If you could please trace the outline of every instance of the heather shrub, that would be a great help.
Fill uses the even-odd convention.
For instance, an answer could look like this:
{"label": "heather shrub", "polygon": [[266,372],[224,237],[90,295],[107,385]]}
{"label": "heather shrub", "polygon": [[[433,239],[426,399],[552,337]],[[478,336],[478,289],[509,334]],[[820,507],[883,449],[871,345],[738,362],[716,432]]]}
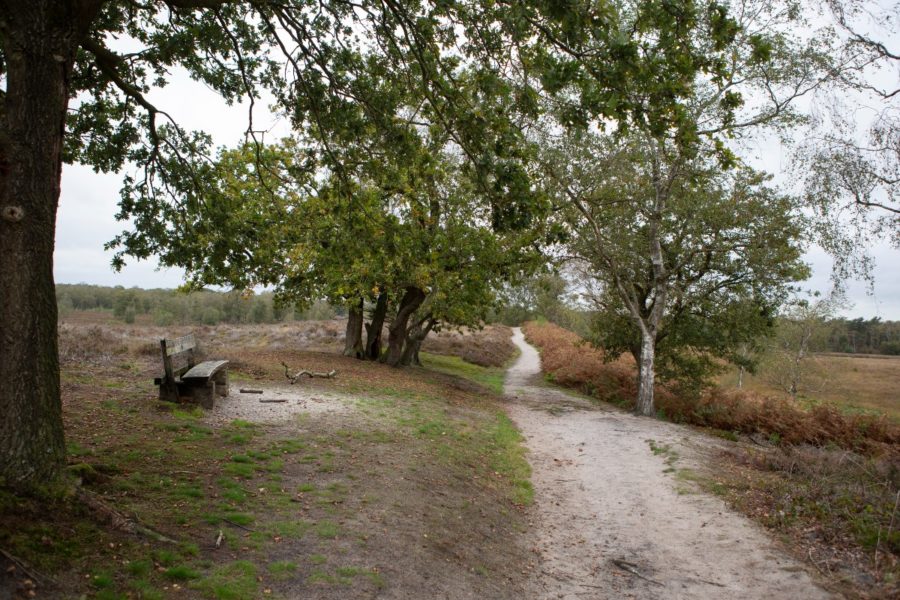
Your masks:
{"label": "heather shrub", "polygon": [[429,335],[423,343],[422,350],[429,353],[457,356],[468,362],[481,366],[492,367],[504,366],[516,354],[516,349],[511,340],[511,331],[508,327],[501,325],[490,325],[478,330],[449,330]]}

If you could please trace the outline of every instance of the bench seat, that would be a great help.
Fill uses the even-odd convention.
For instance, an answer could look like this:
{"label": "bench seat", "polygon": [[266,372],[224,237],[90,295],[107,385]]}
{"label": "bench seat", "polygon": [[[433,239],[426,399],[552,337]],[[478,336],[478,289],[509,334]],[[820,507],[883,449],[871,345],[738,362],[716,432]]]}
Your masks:
{"label": "bench seat", "polygon": [[230,363],[226,360],[220,360],[218,361],[207,361],[197,364],[181,376],[181,380],[185,382],[192,380],[206,380],[210,378]]}

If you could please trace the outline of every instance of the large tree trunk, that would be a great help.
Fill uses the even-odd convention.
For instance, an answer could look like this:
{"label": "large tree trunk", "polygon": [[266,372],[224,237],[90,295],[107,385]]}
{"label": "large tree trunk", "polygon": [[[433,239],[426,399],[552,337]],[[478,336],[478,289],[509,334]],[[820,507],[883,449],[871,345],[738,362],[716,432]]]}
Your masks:
{"label": "large tree trunk", "polygon": [[6,63],[6,93],[0,96],[0,481],[16,489],[27,489],[55,479],[64,464],[65,452],[61,406],[57,338],[57,311],[53,273],[55,222],[60,190],[61,158],[70,77],[80,39],[99,7],[99,2],[34,0],[27,2],[7,0],[0,2],[0,38]]}
{"label": "large tree trunk", "polygon": [[362,337],[362,331],[364,319],[363,308],[363,300],[361,297],[358,304],[349,308],[345,339],[345,347],[343,352],[344,356],[349,356],[357,358],[363,358],[364,352]]}
{"label": "large tree trunk", "polygon": [[414,365],[421,366],[421,361],[419,357],[419,352],[422,344],[434,326],[436,322],[430,315],[422,318],[409,329],[406,342],[400,362],[400,365],[405,366]]}
{"label": "large tree trunk", "polygon": [[655,366],[655,336],[648,330],[642,328],[642,339],[639,362],[638,394],[635,409],[636,414],[647,416],[655,415],[654,398]]}
{"label": "large tree trunk", "polygon": [[388,297],[387,293],[382,291],[378,296],[372,317],[371,322],[365,325],[367,334],[367,338],[365,355],[368,360],[378,360],[381,356],[381,343],[383,332],[384,322],[386,317],[388,305]]}
{"label": "large tree trunk", "polygon": [[424,291],[416,287],[411,286],[406,288],[404,295],[389,330],[388,350],[382,358],[382,362],[391,366],[400,366],[403,350],[407,336],[408,320],[423,303],[426,297]]}

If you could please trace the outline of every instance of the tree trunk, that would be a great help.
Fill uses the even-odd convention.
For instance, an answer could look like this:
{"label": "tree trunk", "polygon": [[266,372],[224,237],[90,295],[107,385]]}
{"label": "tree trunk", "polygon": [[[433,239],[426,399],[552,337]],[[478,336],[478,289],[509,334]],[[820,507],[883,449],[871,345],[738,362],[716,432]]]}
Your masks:
{"label": "tree trunk", "polygon": [[363,311],[363,300],[361,297],[358,304],[349,308],[345,339],[345,347],[343,352],[344,356],[349,356],[357,358],[363,358],[364,352],[362,337],[362,331],[364,318]]}
{"label": "tree trunk", "polygon": [[381,343],[383,332],[384,321],[386,317],[388,305],[388,297],[386,292],[381,292],[377,299],[371,322],[365,325],[367,333],[367,338],[365,355],[368,360],[378,360],[381,356]]}
{"label": "tree trunk", "polygon": [[654,398],[655,366],[655,340],[653,334],[649,331],[643,328],[639,365],[639,381],[638,394],[635,409],[636,414],[647,416],[655,415]]}
{"label": "tree trunk", "polygon": [[411,365],[421,366],[421,361],[419,357],[419,351],[424,340],[437,322],[429,315],[418,321],[414,326],[409,329],[406,342],[400,362],[400,366],[407,366]]}
{"label": "tree trunk", "polygon": [[408,320],[424,302],[426,295],[423,290],[411,286],[406,288],[404,295],[389,330],[388,350],[381,361],[391,366],[400,366],[403,350],[407,336]]}
{"label": "tree trunk", "polygon": [[27,489],[56,479],[64,464],[65,450],[60,393],[57,329],[57,310],[53,272],[55,224],[60,189],[61,157],[70,78],[78,45],[100,3],[33,0],[26,2],[7,0],[0,2],[0,39],[6,63],[6,93],[0,95],[0,481],[15,489]]}

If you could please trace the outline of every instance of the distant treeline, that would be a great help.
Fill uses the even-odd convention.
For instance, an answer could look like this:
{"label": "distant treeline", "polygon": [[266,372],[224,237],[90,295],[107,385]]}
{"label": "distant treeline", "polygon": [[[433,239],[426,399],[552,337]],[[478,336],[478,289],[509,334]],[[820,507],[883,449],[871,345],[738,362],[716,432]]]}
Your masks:
{"label": "distant treeline", "polygon": [[329,319],[343,313],[342,307],[334,307],[323,301],[317,302],[305,310],[298,310],[294,305],[280,306],[275,302],[273,293],[247,294],[235,291],[229,292],[203,291],[187,293],[169,289],[150,289],[111,287],[82,284],[60,284],[55,288],[60,315],[64,316],[71,311],[111,311],[113,315],[127,323],[133,323],[138,315],[151,315],[153,324],[164,326],[175,324],[270,323],[291,320],[306,320]]}
{"label": "distant treeline", "polygon": [[829,321],[828,325],[830,329],[824,351],[865,354],[877,354],[900,355],[900,321],[884,321],[876,317],[868,320],[858,318],[850,320],[842,318]]}

